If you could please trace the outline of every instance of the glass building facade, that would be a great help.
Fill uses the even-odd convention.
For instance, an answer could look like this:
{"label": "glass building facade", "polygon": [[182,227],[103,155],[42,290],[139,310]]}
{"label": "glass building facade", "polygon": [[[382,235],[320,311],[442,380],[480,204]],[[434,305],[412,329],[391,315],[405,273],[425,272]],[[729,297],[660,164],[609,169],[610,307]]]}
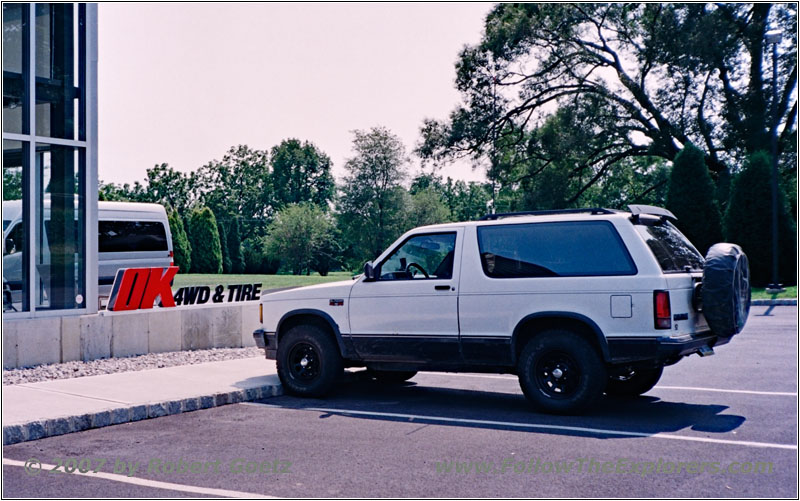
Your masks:
{"label": "glass building facade", "polygon": [[3,316],[16,317],[93,313],[97,310],[97,10],[96,4],[25,4],[3,3],[3,207]]}

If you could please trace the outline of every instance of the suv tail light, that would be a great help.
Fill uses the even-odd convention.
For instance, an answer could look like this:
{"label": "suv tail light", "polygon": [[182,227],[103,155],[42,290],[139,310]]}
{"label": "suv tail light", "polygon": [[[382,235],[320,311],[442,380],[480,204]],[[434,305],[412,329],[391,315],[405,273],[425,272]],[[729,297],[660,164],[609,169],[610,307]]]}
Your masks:
{"label": "suv tail light", "polygon": [[174,266],[174,253],[171,249],[169,252],[169,256],[171,260],[170,266]]}
{"label": "suv tail light", "polygon": [[668,291],[654,291],[654,324],[656,329],[671,329],[671,311],[669,293]]}

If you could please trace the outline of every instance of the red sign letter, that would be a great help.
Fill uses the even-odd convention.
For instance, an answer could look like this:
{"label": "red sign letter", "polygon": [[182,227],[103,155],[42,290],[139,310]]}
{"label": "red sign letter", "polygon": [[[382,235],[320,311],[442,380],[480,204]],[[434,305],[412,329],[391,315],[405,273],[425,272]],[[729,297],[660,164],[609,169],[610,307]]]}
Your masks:
{"label": "red sign letter", "polygon": [[150,277],[143,295],[140,308],[144,309],[148,309],[152,308],[157,297],[161,297],[162,306],[167,307],[172,307],[176,306],[174,301],[170,284],[172,280],[177,273],[179,268],[175,266],[163,269],[161,268],[151,268]]}
{"label": "red sign letter", "polygon": [[[130,268],[123,270],[119,270],[117,275],[107,309],[113,311],[122,311],[138,309],[141,303],[142,297],[151,272],[151,268]],[[122,273],[121,281],[119,277]]]}

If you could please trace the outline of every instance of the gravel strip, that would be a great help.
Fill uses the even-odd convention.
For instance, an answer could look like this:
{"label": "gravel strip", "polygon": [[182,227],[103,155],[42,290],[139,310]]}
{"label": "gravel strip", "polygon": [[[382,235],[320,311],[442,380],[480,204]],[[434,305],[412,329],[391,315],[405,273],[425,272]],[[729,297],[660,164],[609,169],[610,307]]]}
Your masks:
{"label": "gravel strip", "polygon": [[148,354],[134,357],[102,359],[87,362],[77,361],[26,368],[7,370],[3,370],[3,385],[10,385],[105,374],[109,374],[203,363],[208,362],[248,358],[265,356],[263,350],[256,347],[246,348],[217,348],[205,350],[170,352]]}

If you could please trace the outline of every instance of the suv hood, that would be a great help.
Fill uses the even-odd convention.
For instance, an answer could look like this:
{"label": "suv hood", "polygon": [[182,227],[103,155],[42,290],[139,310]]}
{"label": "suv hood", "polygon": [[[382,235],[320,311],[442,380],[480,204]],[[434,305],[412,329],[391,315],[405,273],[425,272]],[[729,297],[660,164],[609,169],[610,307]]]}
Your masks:
{"label": "suv hood", "polygon": [[356,280],[346,280],[301,287],[270,293],[262,296],[261,302],[281,301],[285,300],[306,299],[327,299],[337,297],[348,298],[352,287],[356,282]]}

